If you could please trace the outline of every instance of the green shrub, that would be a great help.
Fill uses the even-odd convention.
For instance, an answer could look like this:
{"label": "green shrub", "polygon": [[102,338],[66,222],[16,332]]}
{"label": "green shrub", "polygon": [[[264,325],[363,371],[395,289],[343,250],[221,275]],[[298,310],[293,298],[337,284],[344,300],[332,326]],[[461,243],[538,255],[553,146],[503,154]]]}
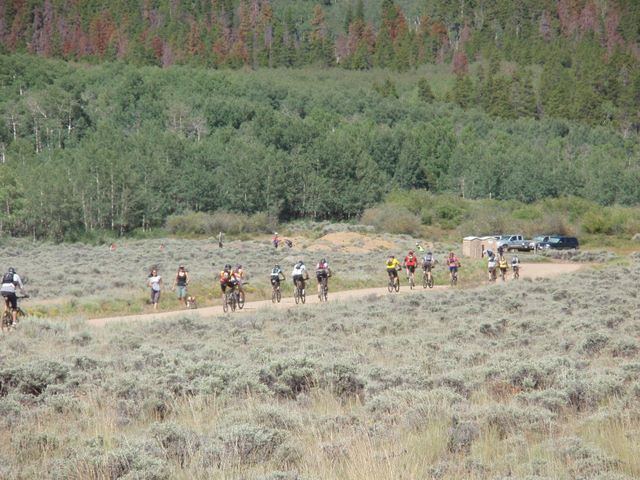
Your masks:
{"label": "green shrub", "polygon": [[226,234],[236,235],[244,233],[265,233],[273,231],[273,221],[266,213],[258,213],[251,215],[247,215],[239,213],[223,211],[217,211],[212,213],[200,212],[188,212],[184,214],[178,214],[169,216],[166,221],[166,227],[168,232],[174,234],[189,234],[217,236],[220,231]]}
{"label": "green shrub", "polygon": [[364,211],[361,218],[361,223],[375,227],[378,231],[382,232],[400,234],[408,234],[413,235],[417,234],[421,221],[419,217],[404,207],[388,205],[383,205],[378,207],[370,208]]}

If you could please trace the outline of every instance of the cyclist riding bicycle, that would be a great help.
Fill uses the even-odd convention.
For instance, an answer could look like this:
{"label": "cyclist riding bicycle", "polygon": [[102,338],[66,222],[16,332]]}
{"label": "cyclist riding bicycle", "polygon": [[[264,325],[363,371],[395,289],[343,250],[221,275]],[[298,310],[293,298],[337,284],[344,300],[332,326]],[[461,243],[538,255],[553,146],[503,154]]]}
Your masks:
{"label": "cyclist riding bicycle", "polygon": [[508,267],[508,263],[506,258],[501,253],[498,258],[498,267],[500,270],[501,275],[504,282],[505,277]]}
{"label": "cyclist riding bicycle", "polygon": [[12,313],[12,324],[14,327],[17,323],[17,311],[18,309],[16,291],[16,287],[18,287],[23,295],[26,295],[22,281],[15,268],[10,267],[3,277],[2,281],[2,285],[0,288],[0,293],[5,301],[5,312],[10,309]]}
{"label": "cyclist riding bicycle", "polygon": [[300,281],[301,285],[301,289],[304,294],[305,287],[305,280],[308,279],[308,273],[305,266],[303,260],[299,260],[294,266],[292,273],[292,278],[295,289]]}
{"label": "cyclist riding bicycle", "polygon": [[272,270],[270,276],[270,281],[273,287],[279,288],[280,286],[280,282],[286,280],[285,276],[280,266],[281,265],[276,264]]}
{"label": "cyclist riding bicycle", "polygon": [[452,279],[453,279],[454,274],[457,273],[457,272],[461,265],[459,259],[455,256],[454,252],[450,252],[448,257],[447,258],[446,262],[449,270],[451,280]]}
{"label": "cyclist riding bicycle", "polygon": [[413,251],[414,250],[410,250],[405,258],[403,263],[406,270],[407,279],[409,278],[410,274],[414,274],[418,261],[418,260]]}
{"label": "cyclist riding bicycle", "polygon": [[514,272],[518,270],[520,265],[520,261],[518,256],[516,255],[514,255],[511,260],[511,265],[512,269]]}
{"label": "cyclist riding bicycle", "polygon": [[496,270],[497,265],[496,256],[491,253],[488,258],[488,265],[487,263],[489,278],[490,281],[494,280],[495,268]]}
{"label": "cyclist riding bicycle", "polygon": [[396,259],[394,255],[390,255],[386,263],[386,269],[388,274],[394,285],[396,285],[398,281],[398,270],[400,270],[401,266],[400,262]]}
{"label": "cyclist riding bicycle", "polygon": [[422,262],[422,266],[423,272],[427,274],[428,278],[431,278],[431,271],[432,269],[435,265],[437,263],[431,251],[428,251],[426,255],[423,257]]}
{"label": "cyclist riding bicycle", "polygon": [[245,283],[246,276],[241,264],[237,264],[233,270],[232,274],[233,273],[238,282],[238,290],[243,293],[244,293],[243,286],[244,281]]}
{"label": "cyclist riding bicycle", "polygon": [[220,273],[220,285],[222,293],[223,300],[226,292],[226,288],[229,287],[233,291],[238,283],[237,279],[232,271],[232,267],[230,264],[226,264],[223,269]]}
{"label": "cyclist riding bicycle", "polygon": [[318,288],[318,294],[320,297],[322,287],[323,279],[326,279],[328,285],[328,279],[331,275],[331,271],[328,263],[326,259],[322,258],[316,266],[316,276]]}

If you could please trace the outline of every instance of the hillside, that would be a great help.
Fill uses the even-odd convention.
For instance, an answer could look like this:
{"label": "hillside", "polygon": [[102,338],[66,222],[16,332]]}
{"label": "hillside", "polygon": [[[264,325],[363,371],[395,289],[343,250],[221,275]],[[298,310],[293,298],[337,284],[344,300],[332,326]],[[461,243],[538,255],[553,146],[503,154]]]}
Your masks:
{"label": "hillside", "polygon": [[83,479],[90,478],[154,479],[195,478],[270,480],[438,478],[448,480],[497,478],[630,480],[640,476],[637,452],[640,435],[638,365],[639,344],[637,286],[640,275],[637,255],[619,265],[589,270],[554,279],[513,282],[477,290],[422,291],[406,296],[369,296],[357,302],[299,306],[285,310],[269,309],[241,315],[114,325],[98,329],[82,323],[27,319],[16,332],[0,337],[0,434],[8,441],[0,443],[1,478]]}
{"label": "hillside", "polygon": [[120,234],[162,226],[170,215],[221,209],[260,215],[252,221],[268,230],[269,218],[284,221],[298,218],[353,219],[393,190],[423,189],[473,198],[515,199],[526,202],[575,194],[603,205],[640,203],[640,158],[637,138],[607,126],[593,127],[570,120],[496,117],[475,109],[463,109],[445,100],[454,82],[446,67],[430,66],[391,76],[380,69],[368,72],[310,69],[211,70],[185,66],[166,69],[109,63],[93,66],[14,55],[0,57],[0,111],[2,201],[1,224],[2,232],[63,240],[107,230]]}

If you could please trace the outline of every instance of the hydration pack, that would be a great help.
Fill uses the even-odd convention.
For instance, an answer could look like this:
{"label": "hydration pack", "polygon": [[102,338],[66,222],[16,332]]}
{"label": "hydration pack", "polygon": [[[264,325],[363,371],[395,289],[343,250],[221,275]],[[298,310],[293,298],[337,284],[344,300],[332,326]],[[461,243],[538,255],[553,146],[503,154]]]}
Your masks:
{"label": "hydration pack", "polygon": [[4,284],[13,284],[14,282],[14,273],[8,272],[4,274],[2,282]]}

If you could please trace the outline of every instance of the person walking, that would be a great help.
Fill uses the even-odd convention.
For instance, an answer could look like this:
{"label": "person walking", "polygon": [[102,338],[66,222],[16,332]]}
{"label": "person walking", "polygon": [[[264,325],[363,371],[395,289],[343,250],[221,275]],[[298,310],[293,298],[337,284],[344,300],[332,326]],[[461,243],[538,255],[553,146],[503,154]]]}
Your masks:
{"label": "person walking", "polygon": [[187,306],[187,287],[189,283],[189,277],[188,273],[183,265],[180,265],[177,271],[172,288],[172,290],[176,290],[178,300],[183,302],[186,308]]}
{"label": "person walking", "polygon": [[157,310],[158,305],[160,297],[161,288],[162,282],[162,277],[158,273],[157,269],[153,268],[150,273],[148,279],[148,285],[150,289],[150,297],[152,305],[154,310]]}

